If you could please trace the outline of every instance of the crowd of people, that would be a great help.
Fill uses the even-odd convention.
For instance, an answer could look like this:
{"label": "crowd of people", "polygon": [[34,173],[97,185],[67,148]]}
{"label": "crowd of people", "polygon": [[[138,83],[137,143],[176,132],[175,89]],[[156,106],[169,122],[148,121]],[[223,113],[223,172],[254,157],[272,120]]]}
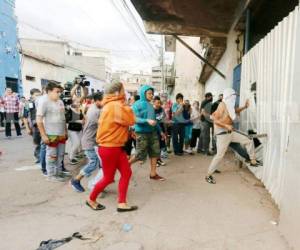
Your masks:
{"label": "crowd of people", "polygon": [[[176,156],[181,157],[185,154],[193,155],[197,153],[209,156],[214,156],[205,178],[208,183],[215,184],[214,173],[220,173],[218,166],[231,142],[239,143],[245,147],[249,156],[249,161],[252,166],[257,166],[253,142],[234,128],[234,122],[239,114],[249,106],[249,101],[241,108],[235,107],[236,95],[234,89],[225,89],[217,101],[213,102],[213,94],[207,93],[203,102],[195,101],[191,104],[181,93],[177,94],[174,103],[165,94],[154,96],[155,91],[152,86],[145,85],[141,87],[138,95],[132,96],[128,99],[122,83],[113,81],[105,86],[104,93],[96,93],[88,97],[85,90],[77,91],[81,86],[75,85],[71,92],[71,103],[67,105],[62,99],[63,88],[57,83],[49,82],[43,91],[36,89],[30,90],[30,99],[20,98],[8,88],[4,96],[0,100],[1,126],[5,126],[5,133],[7,138],[11,138],[11,121],[15,124],[17,136],[21,136],[20,117],[28,133],[32,136],[35,147],[34,154],[37,163],[41,165],[42,172],[49,181],[66,181],[70,179],[71,186],[78,192],[86,192],[81,183],[83,178],[91,176],[96,170],[101,174],[93,186],[86,205],[95,210],[102,210],[106,207],[97,201],[99,194],[103,192],[107,186],[115,181],[115,174],[118,169],[120,176],[118,191],[118,212],[127,212],[137,210],[138,206],[132,206],[127,203],[127,192],[132,173],[131,165],[137,162],[141,164],[149,157],[149,179],[155,181],[166,181],[158,172],[158,167],[166,165],[165,160],[172,151]],[[86,165],[82,166],[78,175],[73,176],[65,167],[66,142],[68,146],[68,163],[72,165],[78,165],[82,163],[82,159],[86,158]]]}

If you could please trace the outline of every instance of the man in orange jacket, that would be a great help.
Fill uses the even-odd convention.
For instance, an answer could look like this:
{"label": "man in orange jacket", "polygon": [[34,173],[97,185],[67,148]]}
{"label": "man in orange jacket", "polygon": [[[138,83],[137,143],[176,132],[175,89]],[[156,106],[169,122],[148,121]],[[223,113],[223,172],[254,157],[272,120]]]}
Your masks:
{"label": "man in orange jacket", "polygon": [[90,199],[85,203],[94,210],[102,210],[106,208],[104,206],[96,202],[98,195],[110,184],[114,181],[114,177],[117,169],[121,175],[118,191],[119,197],[117,211],[120,212],[130,212],[138,209],[138,206],[131,206],[127,205],[127,192],[129,183],[132,173],[131,168],[126,153],[123,148],[128,138],[129,126],[133,126],[135,123],[135,117],[133,112],[130,107],[125,104],[125,91],[122,83],[118,82],[114,82],[107,85],[105,89],[105,94],[103,102],[104,107],[100,117],[96,140],[99,146],[99,154],[102,161],[103,173],[103,177],[95,186],[90,195]]}

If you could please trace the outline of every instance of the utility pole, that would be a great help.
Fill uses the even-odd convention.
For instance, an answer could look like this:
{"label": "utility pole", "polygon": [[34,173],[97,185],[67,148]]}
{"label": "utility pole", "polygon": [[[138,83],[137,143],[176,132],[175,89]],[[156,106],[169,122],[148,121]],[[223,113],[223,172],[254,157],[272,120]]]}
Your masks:
{"label": "utility pole", "polygon": [[165,74],[164,59],[164,37],[165,36],[161,35],[161,56],[160,54],[161,64],[160,62],[161,66],[162,77],[161,90],[163,94],[165,91]]}

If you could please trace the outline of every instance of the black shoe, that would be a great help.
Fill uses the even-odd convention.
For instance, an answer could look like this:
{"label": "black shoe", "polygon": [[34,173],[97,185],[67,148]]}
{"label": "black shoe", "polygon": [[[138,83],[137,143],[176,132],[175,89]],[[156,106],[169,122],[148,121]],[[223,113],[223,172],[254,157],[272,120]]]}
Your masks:
{"label": "black shoe", "polygon": [[158,165],[161,166],[165,166],[167,164],[160,159],[158,159],[157,162]]}
{"label": "black shoe", "polygon": [[213,156],[215,155],[211,152],[206,152],[205,155],[209,156]]}
{"label": "black shoe", "polygon": [[136,206],[130,206],[132,207],[124,208],[117,208],[117,212],[121,212],[119,213],[125,212],[129,212],[138,210],[138,207]]}
{"label": "black shoe", "polygon": [[221,174],[221,171],[217,170],[216,169],[214,173],[219,174]]}
{"label": "black shoe", "polygon": [[205,154],[205,151],[201,150],[197,150],[197,153],[201,154]]}
{"label": "black shoe", "polygon": [[213,176],[209,175],[211,176],[206,176],[205,179],[208,183],[212,184],[216,184],[216,182]]}
{"label": "black shoe", "polygon": [[183,156],[183,153],[175,153],[176,156]]}

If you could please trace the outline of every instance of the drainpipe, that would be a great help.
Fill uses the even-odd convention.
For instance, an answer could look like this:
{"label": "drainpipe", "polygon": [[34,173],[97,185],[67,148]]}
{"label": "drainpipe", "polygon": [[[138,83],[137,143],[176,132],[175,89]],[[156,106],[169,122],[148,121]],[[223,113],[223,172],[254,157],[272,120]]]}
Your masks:
{"label": "drainpipe", "polygon": [[249,51],[250,47],[250,28],[251,16],[251,12],[249,8],[246,11],[246,26],[245,37],[245,41],[244,54],[245,54]]}

